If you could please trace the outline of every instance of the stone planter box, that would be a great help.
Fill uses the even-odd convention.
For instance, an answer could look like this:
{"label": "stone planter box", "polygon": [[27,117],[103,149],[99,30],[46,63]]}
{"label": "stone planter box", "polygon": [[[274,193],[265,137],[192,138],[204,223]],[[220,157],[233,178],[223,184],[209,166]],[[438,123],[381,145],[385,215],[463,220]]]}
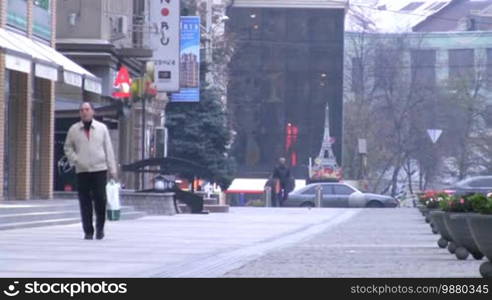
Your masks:
{"label": "stone planter box", "polygon": [[418,206],[418,209],[423,216],[425,216],[425,214],[428,210],[428,208],[422,205],[423,206]]}
{"label": "stone planter box", "polygon": [[431,224],[429,224],[431,228],[432,233],[435,234],[439,234],[439,232],[437,228],[433,222],[432,219],[430,223]]}
{"label": "stone planter box", "polygon": [[174,193],[151,193],[133,192],[129,192],[125,191],[120,194],[120,198],[122,205],[128,205],[133,206],[136,210],[145,212],[149,215],[174,215],[177,213],[174,201]]}
{"label": "stone planter box", "polygon": [[474,258],[478,260],[483,258],[483,255],[480,251],[472,236],[470,229],[467,223],[467,219],[468,213],[445,213],[444,218],[445,224],[451,236],[457,247],[455,254],[458,259],[463,260],[467,258],[470,253]]}
{"label": "stone planter box", "polygon": [[483,263],[480,267],[480,272],[483,277],[488,278],[492,278],[492,215],[476,214],[471,214],[466,219],[470,229],[472,236],[478,247],[481,252],[487,257],[489,261]]}
{"label": "stone planter box", "polygon": [[430,227],[433,234],[437,234],[439,233],[438,229],[433,222],[430,216],[430,212],[437,210],[440,210],[438,209],[432,209],[426,208],[426,210],[424,214],[426,223],[428,223]]}
{"label": "stone planter box", "polygon": [[453,254],[454,254],[455,250],[456,250],[456,246],[449,232],[446,227],[444,219],[445,212],[440,210],[434,210],[429,214],[432,221],[433,223],[437,229],[441,236],[437,243],[440,248],[444,248],[448,247],[448,251]]}

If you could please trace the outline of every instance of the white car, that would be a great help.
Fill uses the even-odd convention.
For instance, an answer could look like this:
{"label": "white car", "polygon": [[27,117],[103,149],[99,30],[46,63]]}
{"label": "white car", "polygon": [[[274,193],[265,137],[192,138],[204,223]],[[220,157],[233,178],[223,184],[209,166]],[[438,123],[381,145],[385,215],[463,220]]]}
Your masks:
{"label": "white car", "polygon": [[330,182],[328,183],[313,183],[289,193],[288,199],[283,204],[283,206],[296,207],[313,207],[317,206],[316,195],[317,189],[321,189],[320,191],[322,195],[320,203],[321,207],[373,207],[377,208],[388,207],[395,207],[399,206],[399,201],[391,196],[367,193],[363,193],[354,187],[346,183]]}

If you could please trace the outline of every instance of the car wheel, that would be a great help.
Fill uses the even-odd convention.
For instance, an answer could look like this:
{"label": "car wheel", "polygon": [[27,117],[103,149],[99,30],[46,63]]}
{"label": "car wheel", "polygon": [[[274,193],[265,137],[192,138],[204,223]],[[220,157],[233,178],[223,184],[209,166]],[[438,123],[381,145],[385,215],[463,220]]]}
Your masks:
{"label": "car wheel", "polygon": [[299,206],[304,207],[314,207],[314,203],[310,202],[304,202]]}
{"label": "car wheel", "polygon": [[382,208],[383,206],[383,205],[380,201],[372,200],[373,201],[369,201],[367,205],[366,206],[366,207],[371,208]]}

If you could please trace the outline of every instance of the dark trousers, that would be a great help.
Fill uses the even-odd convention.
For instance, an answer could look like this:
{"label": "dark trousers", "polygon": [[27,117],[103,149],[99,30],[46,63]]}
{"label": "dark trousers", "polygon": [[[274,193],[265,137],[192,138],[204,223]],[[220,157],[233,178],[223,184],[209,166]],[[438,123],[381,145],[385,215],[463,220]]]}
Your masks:
{"label": "dark trousers", "polygon": [[287,199],[288,194],[285,188],[282,187],[279,193],[274,193],[273,201],[272,206],[275,207],[281,207]]}
{"label": "dark trousers", "polygon": [[99,172],[85,172],[77,174],[78,186],[78,193],[83,229],[86,234],[90,235],[94,234],[93,217],[93,206],[96,214],[96,232],[103,232],[105,223],[106,205],[106,195],[107,171],[101,171]]}

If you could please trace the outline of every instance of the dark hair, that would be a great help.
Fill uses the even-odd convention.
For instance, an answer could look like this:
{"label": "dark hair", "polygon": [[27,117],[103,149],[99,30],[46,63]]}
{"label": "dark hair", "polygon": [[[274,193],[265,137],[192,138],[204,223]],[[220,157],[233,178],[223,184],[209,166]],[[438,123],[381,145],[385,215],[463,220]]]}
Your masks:
{"label": "dark hair", "polygon": [[89,101],[84,101],[80,104],[79,109],[80,110],[84,104],[88,104],[91,108],[93,110],[95,110],[93,103]]}

